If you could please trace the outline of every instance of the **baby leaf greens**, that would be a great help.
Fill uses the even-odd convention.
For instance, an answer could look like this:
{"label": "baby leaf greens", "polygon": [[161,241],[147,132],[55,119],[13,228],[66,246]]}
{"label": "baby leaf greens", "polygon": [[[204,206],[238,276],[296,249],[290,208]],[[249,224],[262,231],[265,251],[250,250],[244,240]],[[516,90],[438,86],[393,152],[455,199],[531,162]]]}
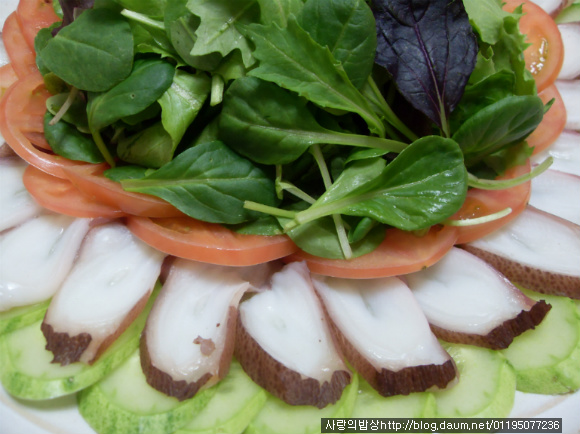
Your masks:
{"label": "baby leaf greens", "polygon": [[447,221],[463,204],[470,179],[483,182],[529,154],[524,140],[541,120],[545,110],[523,62],[524,39],[517,29],[520,12],[503,12],[500,0],[145,0],[77,0],[64,4],[64,25],[39,32],[36,41],[37,63],[47,85],[56,95],[47,101],[45,133],[54,151],[67,158],[89,162],[106,161],[111,167],[104,174],[130,191],[158,196],[193,218],[227,225],[237,231],[262,235],[285,233],[306,252],[323,257],[347,259],[368,253],[383,241],[387,227],[420,232]]}

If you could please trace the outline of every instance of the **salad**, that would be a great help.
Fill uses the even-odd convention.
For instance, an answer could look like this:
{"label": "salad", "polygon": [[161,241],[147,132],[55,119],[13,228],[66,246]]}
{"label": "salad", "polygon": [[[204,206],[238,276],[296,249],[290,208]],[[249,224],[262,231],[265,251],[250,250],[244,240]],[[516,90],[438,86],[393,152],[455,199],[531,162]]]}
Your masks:
{"label": "salad", "polygon": [[[2,248],[31,242],[39,260],[20,271],[18,255],[3,258],[0,316],[0,379],[8,392],[24,399],[46,399],[78,392],[79,411],[99,433],[139,429],[143,432],[285,432],[285,420],[305,422],[304,432],[319,432],[321,417],[408,415],[417,416],[507,416],[513,403],[515,389],[535,393],[567,393],[580,387],[578,366],[580,318],[574,299],[580,298],[578,217],[552,216],[540,199],[529,208],[530,183],[552,164],[552,156],[532,165],[528,159],[545,151],[571,129],[556,78],[578,78],[565,58],[559,27],[534,3],[486,1],[393,3],[348,0],[242,1],[152,1],[110,0],[49,2],[22,0],[2,29],[10,63],[1,69],[0,129],[12,151],[30,165],[9,156],[2,158],[3,183],[7,186]],[[37,281],[12,277],[29,275],[36,269]],[[22,200],[21,184],[34,199]]]}

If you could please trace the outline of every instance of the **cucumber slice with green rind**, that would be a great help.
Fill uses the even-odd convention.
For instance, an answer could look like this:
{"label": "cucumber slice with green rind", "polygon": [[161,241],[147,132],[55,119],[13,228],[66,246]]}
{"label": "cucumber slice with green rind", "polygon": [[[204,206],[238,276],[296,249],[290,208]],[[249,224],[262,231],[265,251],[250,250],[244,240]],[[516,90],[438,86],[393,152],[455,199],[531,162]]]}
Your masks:
{"label": "cucumber slice with green rind", "polygon": [[34,400],[50,399],[77,392],[97,382],[127,359],[138,347],[141,332],[158,291],[157,289],[152,295],[143,311],[124,332],[105,352],[92,366],[81,363],[75,363],[65,366],[51,363],[53,354],[45,349],[46,340],[40,328],[42,320],[0,337],[0,380],[6,391],[16,397]]}
{"label": "cucumber slice with green rind", "polygon": [[539,294],[522,289],[525,294],[534,299],[543,299],[553,307],[540,325],[516,338],[510,347],[501,351],[516,370],[518,391],[541,394],[558,394],[571,392],[580,388],[580,326],[580,313],[577,305],[573,300],[563,297]]}
{"label": "cucumber slice with green rind", "polygon": [[447,389],[433,392],[437,405],[437,417],[507,417],[511,411],[515,400],[516,382],[515,370],[499,352],[474,346],[449,344],[445,343],[444,347],[455,360],[459,374],[459,381],[453,386]]}
{"label": "cucumber slice with green rind", "polygon": [[403,395],[383,397],[362,378],[359,381],[359,391],[351,417],[356,418],[431,418],[436,416],[436,401],[434,395],[429,392],[414,393],[405,396]]}
{"label": "cucumber slice with green rind", "polygon": [[216,393],[205,408],[191,420],[192,421],[174,434],[216,434],[220,433],[237,434],[242,433],[262,408],[267,400],[267,392],[251,380],[237,361],[233,361],[228,374],[216,387]]}
{"label": "cucumber slice with green rind", "polygon": [[555,20],[557,24],[561,24],[575,22],[580,22],[580,3],[574,3],[561,11],[558,15]]}
{"label": "cucumber slice with green rind", "polygon": [[4,334],[9,333],[34,323],[42,319],[43,319],[50,302],[48,299],[47,301],[28,306],[18,307],[9,310],[5,312],[0,312],[0,336]]}
{"label": "cucumber slice with green rind", "polygon": [[249,425],[243,434],[313,434],[321,432],[321,418],[343,418],[351,416],[358,395],[359,385],[358,375],[353,374],[353,381],[345,388],[341,397],[337,402],[322,409],[310,406],[292,406],[285,403],[272,395],[268,395],[268,398],[263,408]]}
{"label": "cucumber slice with green rind", "polygon": [[190,399],[181,402],[154,389],[147,384],[145,376],[142,371],[138,351],[134,351],[129,359],[103,380],[80,392],[78,396],[79,411],[86,421],[100,434],[158,434],[171,433],[184,426],[202,409],[206,406],[216,391],[215,387],[200,392]]}

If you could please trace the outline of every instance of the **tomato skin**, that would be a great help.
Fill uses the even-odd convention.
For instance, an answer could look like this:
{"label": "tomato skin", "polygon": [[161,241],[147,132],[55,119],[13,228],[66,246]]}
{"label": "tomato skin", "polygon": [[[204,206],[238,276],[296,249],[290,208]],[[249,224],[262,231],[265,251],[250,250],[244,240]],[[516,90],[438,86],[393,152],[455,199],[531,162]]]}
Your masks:
{"label": "tomato skin", "polygon": [[532,44],[524,50],[526,68],[531,72],[535,79],[538,92],[541,92],[555,82],[563,63],[564,57],[564,48],[560,32],[552,17],[539,6],[528,0],[505,0],[504,10],[511,12],[518,6],[523,4],[523,15],[520,20],[519,27],[522,34],[526,35],[526,43]]}
{"label": "tomato skin", "polygon": [[566,126],[567,115],[563,100],[555,84],[552,84],[538,95],[545,104],[554,98],[554,102],[548,111],[545,113],[542,121],[536,129],[526,140],[529,146],[534,147],[533,154],[540,153],[549,147],[559,136]]}
{"label": "tomato skin", "polygon": [[310,271],[314,273],[333,277],[359,279],[387,277],[402,275],[417,271],[434,264],[446,254],[455,244],[457,237],[457,231],[455,227],[444,227],[436,226],[431,228],[429,232],[423,236],[417,236],[411,232],[407,232],[392,228],[387,230],[385,239],[377,249],[370,253],[347,261],[316,257],[301,251],[283,259],[287,262],[296,261],[306,261]]}
{"label": "tomato skin", "polygon": [[5,21],[2,31],[2,38],[11,64],[16,74],[19,78],[23,78],[32,73],[37,72],[35,52],[28,45],[18,21],[16,13],[12,13]]}
{"label": "tomato skin", "polygon": [[134,193],[123,190],[120,184],[105,177],[103,173],[109,166],[104,163],[96,165],[94,164],[89,164],[69,166],[63,169],[66,178],[70,180],[77,189],[87,196],[98,202],[106,204],[112,207],[120,209],[127,214],[138,216],[163,218],[164,217],[176,217],[185,215],[182,212],[163,200],[154,196],[138,193]]}
{"label": "tomato skin", "polygon": [[68,180],[54,177],[32,166],[28,166],[25,170],[23,177],[24,184],[31,196],[43,207],[54,212],[80,218],[118,218],[126,216],[121,210],[95,201],[84,195]]}
{"label": "tomato skin", "polygon": [[[468,190],[466,199],[461,209],[450,219],[457,220],[481,217],[501,211],[509,207],[513,211],[509,214],[499,219],[486,223],[470,226],[466,226],[458,227],[458,233],[457,244],[465,244],[485,236],[505,225],[514,219],[526,208],[531,192],[531,182],[528,181],[517,186],[501,190],[485,190],[473,188]],[[497,179],[511,179],[529,173],[531,169],[531,165],[529,161],[525,165],[517,166],[510,169],[502,176]]]}
{"label": "tomato skin", "polygon": [[48,27],[54,23],[60,21],[60,18],[55,13],[52,0],[20,0],[16,12],[17,17],[24,37],[29,47],[34,51],[34,41],[37,34],[40,29]]}
{"label": "tomato skin", "polygon": [[63,167],[80,164],[42,150],[35,146],[31,140],[39,141],[43,134],[43,118],[46,108],[46,100],[50,95],[45,89],[42,75],[37,71],[19,80],[7,90],[0,103],[0,132],[10,147],[22,158],[30,164],[56,177],[65,178]]}
{"label": "tomato skin", "polygon": [[0,68],[0,99],[4,95],[5,91],[17,81],[18,77],[15,72],[11,64],[6,64]]}
{"label": "tomato skin", "polygon": [[126,219],[127,226],[134,235],[153,247],[168,254],[186,259],[226,266],[249,266],[268,262],[282,258],[296,251],[298,247],[285,235],[271,236],[247,235],[236,233],[218,224],[203,222],[187,217],[155,219],[131,216]]}

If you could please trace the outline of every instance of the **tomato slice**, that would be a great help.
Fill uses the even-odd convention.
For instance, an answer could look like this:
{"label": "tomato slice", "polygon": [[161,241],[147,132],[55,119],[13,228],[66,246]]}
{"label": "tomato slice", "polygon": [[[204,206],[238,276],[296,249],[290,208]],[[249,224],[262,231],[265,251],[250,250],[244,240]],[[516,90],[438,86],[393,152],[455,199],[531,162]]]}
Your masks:
{"label": "tomato slice", "polygon": [[531,45],[525,49],[524,54],[527,69],[531,72],[536,81],[538,92],[542,91],[554,83],[559,73],[563,63],[564,57],[564,48],[560,32],[552,17],[539,6],[533,2],[528,0],[504,0],[505,4],[504,9],[511,12],[518,6],[523,4],[523,14],[519,24],[520,32],[526,36],[526,42]]}
{"label": "tomato slice", "polygon": [[54,177],[32,166],[28,166],[25,170],[23,177],[23,182],[28,191],[41,206],[54,212],[75,217],[88,218],[95,218],[99,217],[112,218],[117,218],[126,216],[121,210],[95,201],[82,194],[71,182],[65,179]]}
{"label": "tomato slice", "polygon": [[0,131],[9,146],[22,158],[30,164],[56,177],[65,178],[63,167],[77,165],[78,163],[42,150],[36,147],[31,140],[40,141],[43,134],[43,118],[46,108],[46,100],[50,95],[44,87],[42,76],[36,71],[21,79],[8,89],[0,102]]}
{"label": "tomato slice", "polygon": [[16,11],[17,17],[25,39],[30,48],[34,50],[34,41],[37,34],[40,29],[45,28],[60,20],[60,18],[55,13],[52,0],[20,0]]}
{"label": "tomato slice", "polygon": [[70,166],[63,168],[66,176],[82,193],[97,201],[119,209],[128,214],[139,216],[154,217],[160,218],[165,217],[174,217],[183,216],[184,214],[167,202],[154,196],[138,193],[134,193],[123,190],[120,184],[109,179],[103,176],[103,172],[109,167],[106,163],[96,165],[90,164]]}
{"label": "tomato slice", "polygon": [[4,96],[5,91],[19,79],[15,72],[11,64],[6,64],[0,68],[0,97]]}
{"label": "tomato slice", "polygon": [[377,249],[370,253],[350,260],[341,260],[320,258],[301,251],[284,259],[286,261],[306,261],[311,272],[323,275],[335,277],[360,279],[386,277],[406,274],[420,270],[433,264],[443,257],[454,246],[457,236],[457,231],[455,227],[449,227],[433,226],[425,236],[418,236],[410,232],[392,228],[387,230],[385,239]]}
{"label": "tomato slice", "polygon": [[156,249],[171,255],[191,260],[221,265],[234,266],[249,266],[269,262],[286,256],[296,251],[298,247],[285,235],[271,236],[246,235],[233,232],[221,225],[199,221],[188,217],[154,219],[143,217],[129,216],[126,223],[132,233]]}
{"label": "tomato slice", "polygon": [[20,78],[25,77],[31,73],[37,71],[35,52],[29,47],[23,34],[17,18],[16,13],[12,13],[5,21],[2,31],[2,37],[7,54],[16,74]]}
{"label": "tomato slice", "polygon": [[565,127],[567,116],[563,100],[555,84],[552,84],[538,95],[545,104],[554,98],[554,102],[546,114],[545,113],[542,121],[533,133],[526,139],[529,145],[534,148],[533,154],[540,153],[550,146],[559,136]]}
{"label": "tomato slice", "polygon": [[[458,220],[481,217],[502,211],[508,207],[512,209],[511,213],[499,219],[478,225],[458,227],[458,235],[457,244],[462,244],[470,242],[483,237],[503,226],[518,216],[526,208],[531,192],[531,182],[529,181],[517,186],[501,190],[484,190],[473,188],[468,191],[466,199],[462,207],[451,219]],[[512,179],[529,173],[531,169],[531,165],[528,160],[527,164],[510,168],[504,175],[497,179]]]}

